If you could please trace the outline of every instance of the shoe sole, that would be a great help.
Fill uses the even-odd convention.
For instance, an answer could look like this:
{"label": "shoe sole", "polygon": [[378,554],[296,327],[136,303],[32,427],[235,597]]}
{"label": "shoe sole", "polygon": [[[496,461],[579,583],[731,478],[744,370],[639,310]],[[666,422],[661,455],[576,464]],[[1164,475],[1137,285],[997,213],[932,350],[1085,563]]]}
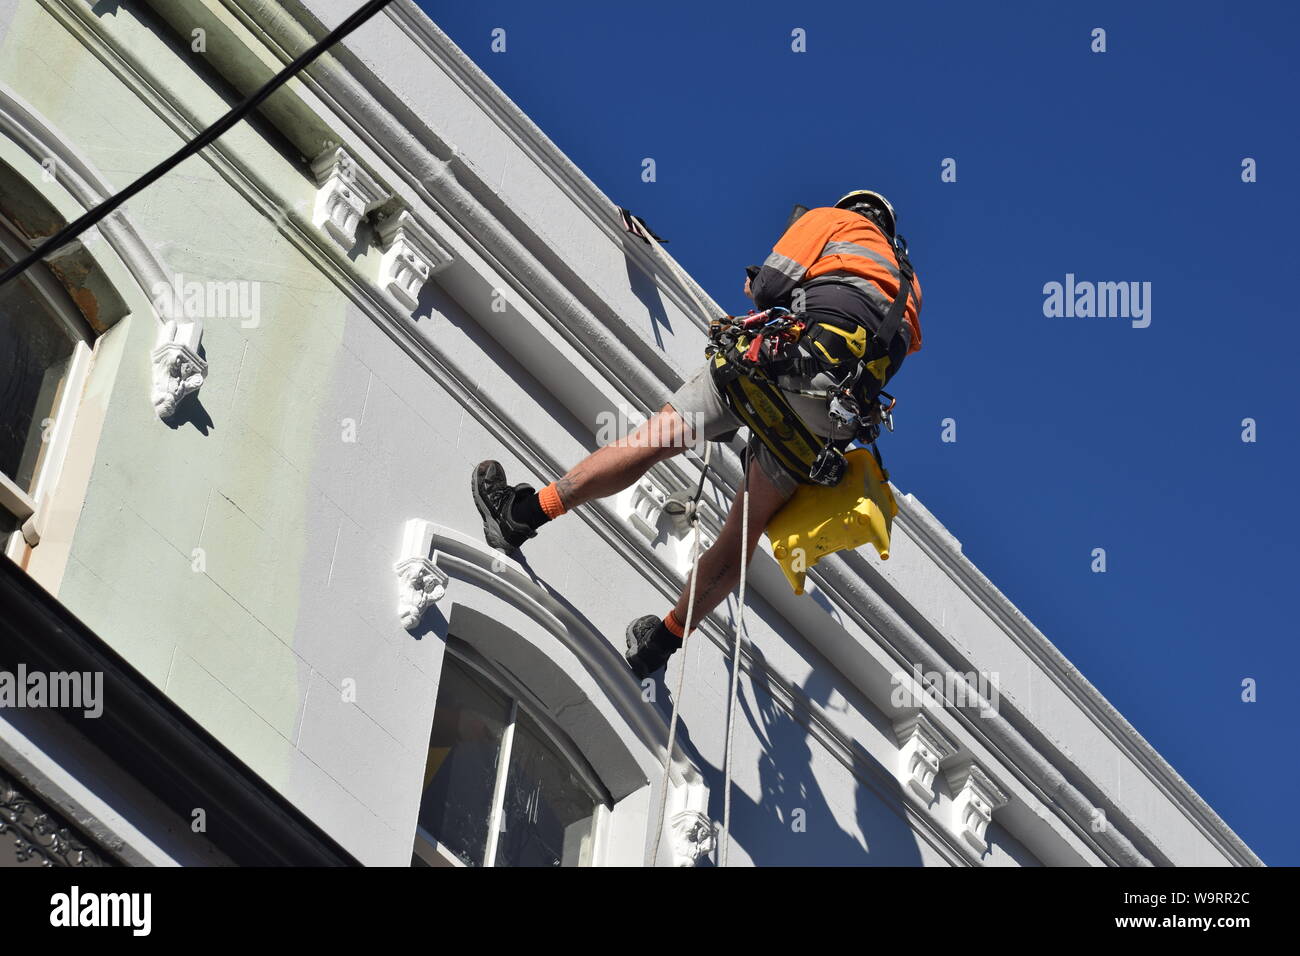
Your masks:
{"label": "shoe sole", "polygon": [[638,619],[634,619],[625,630],[625,655],[629,655],[639,650],[634,633],[634,627]]}
{"label": "shoe sole", "polygon": [[485,465],[477,465],[471,477],[471,487],[473,499],[477,509],[483,521],[483,533],[488,544],[494,548],[507,553],[517,549],[507,542],[501,532],[499,524],[487,503],[481,495],[479,486],[480,471]]}
{"label": "shoe sole", "polygon": [[634,676],[638,680],[644,680],[654,672],[646,672],[643,666],[633,662],[630,658],[641,649],[634,633],[635,625],[642,619],[638,618],[629,623],[625,631],[625,660]]}

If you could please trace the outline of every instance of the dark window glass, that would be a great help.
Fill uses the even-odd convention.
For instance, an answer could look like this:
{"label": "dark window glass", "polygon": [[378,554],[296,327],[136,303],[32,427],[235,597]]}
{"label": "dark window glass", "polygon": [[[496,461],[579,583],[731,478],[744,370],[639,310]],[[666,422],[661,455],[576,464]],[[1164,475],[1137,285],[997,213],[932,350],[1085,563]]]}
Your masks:
{"label": "dark window glass", "polygon": [[[40,296],[35,293],[27,279],[21,278],[0,287],[0,470],[25,491],[32,492],[45,446],[42,439],[44,422],[53,417],[74,347],[74,339]],[[0,267],[9,261],[0,255]]]}
{"label": "dark window glass", "polygon": [[579,866],[589,862],[594,815],[597,804],[587,787],[573,771],[568,760],[559,754],[532,719],[520,712],[515,727],[495,866],[531,867]]}
{"label": "dark window glass", "polygon": [[467,864],[481,865],[485,856],[490,815],[503,734],[510,715],[510,701],[469,673],[467,669],[449,656],[444,660],[425,774],[425,786],[419,817],[420,825]]}

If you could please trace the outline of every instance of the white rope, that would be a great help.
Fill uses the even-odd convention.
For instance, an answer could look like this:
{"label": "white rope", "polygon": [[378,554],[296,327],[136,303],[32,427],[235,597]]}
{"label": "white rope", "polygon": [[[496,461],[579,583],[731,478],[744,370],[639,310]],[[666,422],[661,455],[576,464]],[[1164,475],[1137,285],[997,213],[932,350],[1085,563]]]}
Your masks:
{"label": "white rope", "polygon": [[658,822],[651,858],[652,867],[657,862],[665,823],[668,790],[670,782],[670,770],[679,719],[679,709],[684,689],[689,649],[689,637],[693,620],[697,584],[701,534],[698,514],[699,494],[703,488],[711,455],[712,443],[706,443],[699,489],[690,514],[690,526],[693,534],[690,579],[686,619],[683,626],[683,640],[681,664],[676,688],[673,699],[660,793],[660,801],[656,818]]}
{"label": "white rope", "polygon": [[[728,710],[727,733],[724,754],[724,807],[719,860],[722,867],[728,866],[731,797],[732,751],[740,669],[740,655],[744,629],[744,614],[748,553],[748,523],[749,513],[748,460],[743,464],[742,489],[742,525],[737,627],[732,662],[732,675]],[[682,661],[673,702],[660,796],[660,806],[656,817],[658,823],[651,859],[652,867],[657,861],[664,828],[671,763],[675,742],[679,708],[685,682],[688,649],[684,636]],[[699,310],[706,324],[711,321],[716,310],[709,307],[697,293],[694,279],[651,238],[650,245],[655,248]],[[698,569],[700,536],[697,513],[692,512],[692,526],[695,536],[692,547],[690,588],[684,634],[689,636],[692,627]],[[704,464],[707,469],[711,444],[706,447]]]}
{"label": "white rope", "polygon": [[730,826],[732,779],[732,758],[734,729],[737,706],[741,650],[744,633],[744,618],[748,552],[749,496],[748,482],[749,464],[747,459],[744,466],[742,501],[742,525],[739,587],[737,621],[732,662],[732,671],[728,712],[727,732],[724,753],[724,807],[719,859],[721,867],[727,867],[730,842]]}

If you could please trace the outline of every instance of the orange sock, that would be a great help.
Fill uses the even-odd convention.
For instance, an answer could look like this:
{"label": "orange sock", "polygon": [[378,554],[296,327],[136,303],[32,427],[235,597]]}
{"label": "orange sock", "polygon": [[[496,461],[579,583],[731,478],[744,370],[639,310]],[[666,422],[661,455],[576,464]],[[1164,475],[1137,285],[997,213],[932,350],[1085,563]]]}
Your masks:
{"label": "orange sock", "polygon": [[667,630],[679,638],[684,638],[685,634],[685,627],[684,622],[679,621],[676,616],[675,610],[671,610],[664,619],[663,622]]}
{"label": "orange sock", "polygon": [[538,499],[541,507],[548,518],[554,519],[565,513],[566,509],[558,492],[555,483],[550,483],[538,493]]}

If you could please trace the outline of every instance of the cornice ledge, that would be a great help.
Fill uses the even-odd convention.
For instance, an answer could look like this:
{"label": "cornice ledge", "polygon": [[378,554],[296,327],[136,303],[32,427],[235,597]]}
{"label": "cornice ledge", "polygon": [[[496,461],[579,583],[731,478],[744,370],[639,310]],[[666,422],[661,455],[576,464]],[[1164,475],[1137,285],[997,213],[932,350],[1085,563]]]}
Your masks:
{"label": "cornice ledge", "polygon": [[[413,0],[398,0],[385,10],[385,15],[396,23],[483,108],[485,113],[535,160],[539,165],[613,241],[620,242],[626,250],[690,320],[703,330],[707,327],[693,303],[696,298],[722,313],[705,290],[682,268],[680,277],[664,270],[649,246],[638,240],[628,242],[618,223],[618,206],[465,54]],[[670,254],[661,246],[658,252],[670,258]],[[365,77],[369,82],[380,83],[377,78]],[[689,280],[692,289],[682,285]]]}
{"label": "cornice ledge", "polygon": [[[1116,825],[1095,834],[1088,829],[1098,813],[1092,802],[1007,719],[971,688],[964,705],[956,704],[948,710],[979,730],[991,743],[990,748],[1036,785],[1050,806],[1055,805],[1080,833],[1086,833],[1122,866],[1151,866],[1151,863]],[[949,664],[942,654],[911,627],[895,608],[869,585],[864,573],[854,573],[850,561],[864,559],[836,554],[822,560],[808,574],[845,615],[874,640],[900,657],[906,667],[918,666],[927,671],[956,674],[962,670]]]}

